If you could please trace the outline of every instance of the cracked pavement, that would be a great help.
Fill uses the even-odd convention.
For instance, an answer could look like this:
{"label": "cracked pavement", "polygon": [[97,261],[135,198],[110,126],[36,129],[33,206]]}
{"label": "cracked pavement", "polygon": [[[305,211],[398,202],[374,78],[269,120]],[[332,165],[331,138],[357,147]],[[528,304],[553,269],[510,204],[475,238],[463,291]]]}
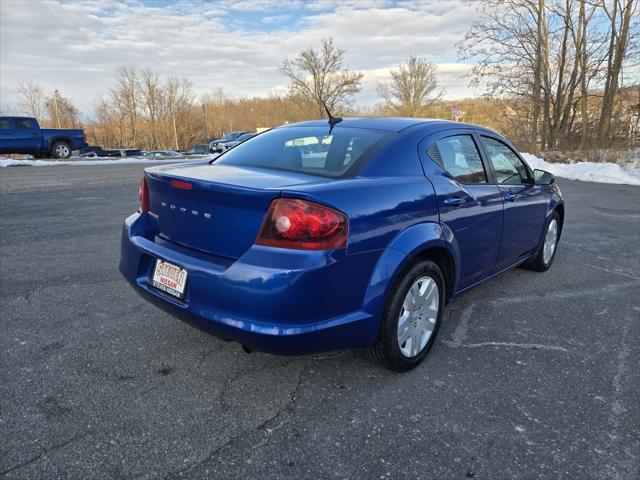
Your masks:
{"label": "cracked pavement", "polygon": [[137,187],[142,166],[120,166],[0,168],[0,479],[69,478],[259,478],[324,479],[399,478],[450,479],[542,478],[633,479],[640,473],[640,187],[559,181],[567,202],[567,220],[555,265],[545,274],[516,269],[464,295],[451,303],[432,353],[420,367],[406,374],[391,373],[374,366],[355,350],[304,357],[277,357],[259,353],[245,354],[238,344],[224,342],[197,331],[140,300],[117,272],[121,220],[137,207]]}

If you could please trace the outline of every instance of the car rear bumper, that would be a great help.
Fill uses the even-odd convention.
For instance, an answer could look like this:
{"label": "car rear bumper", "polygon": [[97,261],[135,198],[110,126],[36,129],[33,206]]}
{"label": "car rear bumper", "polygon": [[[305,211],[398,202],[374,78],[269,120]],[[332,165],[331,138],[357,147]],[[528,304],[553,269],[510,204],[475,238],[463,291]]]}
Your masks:
{"label": "car rear bumper", "polygon": [[[375,338],[378,322],[374,315],[361,309],[371,271],[379,255],[375,252],[347,256],[344,251],[300,251],[254,246],[237,260],[227,259],[188,248],[163,240],[154,234],[154,219],[151,215],[135,213],[125,221],[122,234],[120,272],[143,298],[178,318],[211,334],[239,342],[252,349],[285,355],[293,355],[369,346]],[[149,281],[157,258],[187,269],[188,275],[184,300],[179,300],[153,287]]]}

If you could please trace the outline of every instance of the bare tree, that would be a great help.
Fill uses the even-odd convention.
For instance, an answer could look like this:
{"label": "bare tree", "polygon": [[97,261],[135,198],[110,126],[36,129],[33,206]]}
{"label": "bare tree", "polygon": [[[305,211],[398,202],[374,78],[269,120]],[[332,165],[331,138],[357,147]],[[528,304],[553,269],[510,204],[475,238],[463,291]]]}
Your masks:
{"label": "bare tree", "polygon": [[118,71],[117,83],[116,87],[110,90],[111,102],[119,112],[119,116],[121,120],[127,123],[127,129],[131,137],[126,138],[125,143],[131,140],[134,147],[137,143],[137,134],[139,107],[138,92],[138,75],[134,67],[121,67]]}
{"label": "bare tree", "polygon": [[51,95],[45,98],[44,109],[47,113],[47,118],[49,118],[51,122],[55,121],[55,126],[59,128],[74,128],[79,126],[80,122],[80,113],[71,100],[61,94],[58,90],[54,90]]}
{"label": "bare tree", "polygon": [[289,88],[292,94],[298,94],[312,102],[319,117],[324,116],[323,101],[331,111],[348,106],[351,102],[353,95],[360,91],[363,74],[359,72],[353,72],[343,67],[343,63],[345,50],[336,47],[331,38],[322,39],[322,46],[319,52],[312,48],[304,50],[295,58],[284,60],[281,69],[282,74],[289,78],[290,82]]}
{"label": "bare tree", "polygon": [[411,55],[405,65],[400,65],[398,69],[391,71],[391,82],[380,82],[377,87],[378,94],[383,98],[386,107],[401,116],[415,117],[422,115],[426,108],[440,100],[442,93],[436,91],[438,84],[436,73],[436,66],[432,63]]}
{"label": "bare tree", "polygon": [[141,95],[141,102],[140,100],[141,109],[145,115],[146,119],[149,123],[151,128],[151,148],[155,149],[159,148],[158,131],[158,123],[164,114],[163,110],[166,102],[165,93],[158,76],[148,69],[141,72],[140,78],[138,84],[138,88]]}
{"label": "bare tree", "polygon": [[198,136],[197,124],[193,120],[193,116],[198,115],[195,111],[192,84],[189,80],[171,77],[166,80],[164,97],[166,98],[167,116],[167,122],[170,126],[169,130],[172,132],[174,148],[179,149],[181,145],[194,141]]}
{"label": "bare tree", "polygon": [[613,0],[611,8],[607,5],[607,1],[603,2],[603,7],[610,22],[610,39],[607,64],[607,73],[601,112],[598,127],[598,138],[601,143],[610,139],[611,123],[616,95],[619,88],[619,79],[623,64],[627,56],[630,33],[631,18],[637,9],[637,0]]}
{"label": "bare tree", "polygon": [[[495,99],[509,100],[519,107],[514,114],[504,115],[520,126],[525,123],[527,147],[533,150],[563,148],[578,144],[585,148],[589,138],[598,138],[600,146],[613,139],[611,121],[616,118],[616,129],[621,132],[625,130],[621,124],[620,105],[616,102],[617,92],[623,84],[621,77],[623,67],[630,64],[631,53],[635,50],[633,13],[637,10],[637,0],[484,0],[478,7],[478,18],[459,46],[460,57],[478,59],[472,71],[473,83],[485,85],[487,94]],[[596,106],[597,101],[598,93],[604,90],[602,105]],[[590,120],[596,108],[601,110],[599,119]],[[602,25],[610,25],[608,33]]]}
{"label": "bare tree", "polygon": [[18,98],[18,105],[29,115],[34,117],[40,121],[44,120],[43,115],[45,99],[44,91],[41,86],[34,82],[30,81],[26,81],[18,85],[16,89],[16,94]]}

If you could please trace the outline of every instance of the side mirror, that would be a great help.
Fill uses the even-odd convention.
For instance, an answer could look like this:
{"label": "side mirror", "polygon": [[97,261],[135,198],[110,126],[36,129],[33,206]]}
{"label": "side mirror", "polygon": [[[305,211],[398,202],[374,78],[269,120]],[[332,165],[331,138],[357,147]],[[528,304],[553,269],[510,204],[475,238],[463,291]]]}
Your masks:
{"label": "side mirror", "polygon": [[550,185],[554,183],[555,179],[554,175],[546,171],[538,169],[534,169],[534,183],[537,185]]}

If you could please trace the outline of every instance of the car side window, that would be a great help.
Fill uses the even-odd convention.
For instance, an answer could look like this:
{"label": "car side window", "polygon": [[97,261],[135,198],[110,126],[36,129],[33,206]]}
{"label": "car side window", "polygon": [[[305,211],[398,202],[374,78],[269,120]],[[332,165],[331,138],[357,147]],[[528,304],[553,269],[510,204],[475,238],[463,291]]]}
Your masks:
{"label": "car side window", "polygon": [[15,128],[22,129],[32,129],[32,125],[30,120],[28,119],[14,119]]}
{"label": "car side window", "polygon": [[0,129],[8,129],[10,128],[9,121],[8,119],[0,119]]}
{"label": "car side window", "polygon": [[510,147],[504,143],[493,138],[483,136],[482,140],[484,147],[493,167],[495,174],[497,183],[509,185],[518,184],[526,184],[530,183],[529,174],[525,165]]}
{"label": "car side window", "polygon": [[439,164],[459,182],[465,184],[478,184],[487,183],[487,176],[477,147],[471,135],[457,135],[438,140],[428,150],[428,155]]}

